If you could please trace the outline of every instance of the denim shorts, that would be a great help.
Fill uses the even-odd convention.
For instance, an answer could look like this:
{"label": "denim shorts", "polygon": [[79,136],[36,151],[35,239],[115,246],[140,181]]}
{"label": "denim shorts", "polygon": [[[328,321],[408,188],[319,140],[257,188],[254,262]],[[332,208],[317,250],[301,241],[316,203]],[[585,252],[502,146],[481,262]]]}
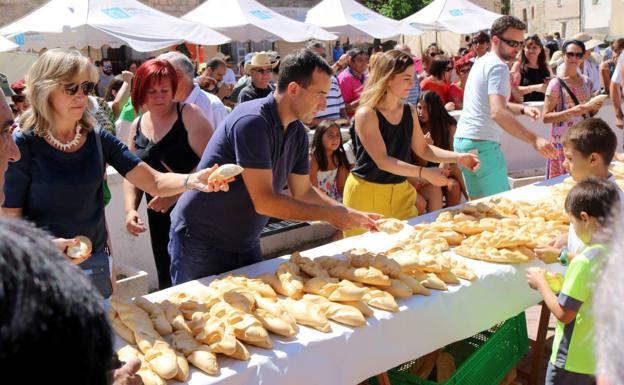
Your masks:
{"label": "denim shorts", "polygon": [[475,198],[488,196],[500,193],[509,190],[509,184],[507,174],[507,165],[499,143],[493,141],[481,140],[476,140],[464,138],[454,138],[454,151],[462,153],[475,153],[479,157],[480,163],[480,168],[474,172],[465,168],[460,165],[460,169],[465,182],[468,195],[471,198]]}

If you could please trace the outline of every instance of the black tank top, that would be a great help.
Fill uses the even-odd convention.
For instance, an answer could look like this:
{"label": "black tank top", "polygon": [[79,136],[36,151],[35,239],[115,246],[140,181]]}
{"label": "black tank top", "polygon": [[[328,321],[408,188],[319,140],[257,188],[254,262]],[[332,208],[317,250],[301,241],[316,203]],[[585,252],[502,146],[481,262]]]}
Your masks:
{"label": "black tank top", "polygon": [[[411,146],[413,130],[413,121],[411,109],[409,104],[404,104],[403,114],[399,124],[394,125],[387,121],[383,114],[376,110],[377,117],[379,122],[379,129],[388,155],[411,164]],[[379,169],[368,153],[361,144],[357,135],[354,135],[354,141],[356,148],[356,162],[354,167],[351,171],[353,174],[370,182],[382,184],[397,184],[405,181],[406,177],[393,174]]]}
{"label": "black tank top", "polygon": [[[526,86],[538,84],[542,84],[546,78],[550,76],[550,73],[546,70],[531,68],[527,68],[526,72],[522,75],[521,82],[520,86]],[[532,92],[523,96],[524,102],[535,101],[544,101],[545,94],[540,92]]]}
{"label": "black tank top", "polygon": [[190,146],[188,139],[188,134],[183,122],[182,115],[182,111],[185,105],[176,104],[178,116],[172,127],[159,142],[154,143],[143,134],[141,130],[141,121],[142,117],[139,117],[137,128],[134,138],[134,143],[136,150],[136,154],[139,158],[157,171],[164,172],[189,173],[196,167],[200,159]]}

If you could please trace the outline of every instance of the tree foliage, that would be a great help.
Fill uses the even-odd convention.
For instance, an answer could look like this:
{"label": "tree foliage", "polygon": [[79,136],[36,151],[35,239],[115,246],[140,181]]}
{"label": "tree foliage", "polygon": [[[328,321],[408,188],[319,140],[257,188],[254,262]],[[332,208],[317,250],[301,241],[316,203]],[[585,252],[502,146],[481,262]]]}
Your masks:
{"label": "tree foliage", "polygon": [[433,1],[434,0],[359,0],[362,4],[376,12],[388,17],[398,20],[407,17],[421,9]]}

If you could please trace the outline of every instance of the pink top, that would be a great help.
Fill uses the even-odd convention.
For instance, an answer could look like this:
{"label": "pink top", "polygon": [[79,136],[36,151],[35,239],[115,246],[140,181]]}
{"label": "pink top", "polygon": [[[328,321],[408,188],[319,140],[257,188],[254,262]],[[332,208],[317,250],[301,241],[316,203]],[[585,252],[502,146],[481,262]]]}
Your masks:
{"label": "pink top", "polygon": [[361,94],[363,90],[366,77],[367,76],[363,75],[359,78],[354,75],[348,67],[338,75],[337,78],[344,102],[348,104],[353,102],[359,100]]}
{"label": "pink top", "polygon": [[421,73],[423,70],[422,64],[422,60],[421,59],[417,57],[413,57],[414,64],[414,68],[416,75]]}

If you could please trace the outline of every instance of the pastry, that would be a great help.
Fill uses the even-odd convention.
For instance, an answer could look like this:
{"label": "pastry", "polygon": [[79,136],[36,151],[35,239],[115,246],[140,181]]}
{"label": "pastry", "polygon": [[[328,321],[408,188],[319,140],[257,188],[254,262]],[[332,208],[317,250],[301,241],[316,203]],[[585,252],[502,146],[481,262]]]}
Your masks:
{"label": "pastry", "polygon": [[70,258],[79,259],[89,256],[92,252],[92,243],[90,239],[85,236],[78,236],[74,238],[78,240],[78,244],[74,246],[69,246],[66,251],[66,255],[70,257]]}
{"label": "pastry", "polygon": [[398,219],[394,218],[383,218],[375,221],[378,231],[385,232],[389,234],[394,234],[402,231],[405,226],[404,222]]}
{"label": "pastry", "polygon": [[331,327],[326,317],[319,306],[311,302],[300,300],[295,300],[291,298],[287,298],[281,301],[285,308],[296,321],[299,324],[312,327],[322,332],[326,333],[331,331]]}
{"label": "pastry", "polygon": [[357,301],[361,300],[365,293],[363,289],[349,283],[345,280],[340,280],[337,278],[327,278],[315,277],[306,281],[304,285],[304,292],[314,294],[320,295],[327,298],[332,301]]}
{"label": "pastry", "polygon": [[226,164],[219,166],[216,170],[212,172],[208,178],[209,181],[222,181],[236,176],[240,174],[244,171],[244,168],[238,165],[234,164]]}
{"label": "pastry", "polygon": [[164,313],[160,307],[143,297],[136,297],[133,301],[135,305],[139,307],[148,313],[153,323],[154,327],[159,334],[163,336],[170,334],[173,330],[171,325],[166,318]]}
{"label": "pastry", "polygon": [[325,316],[332,320],[349,326],[360,327],[365,325],[366,321],[364,315],[355,307],[333,302],[324,297],[311,294],[305,294],[302,300],[318,305]]}

